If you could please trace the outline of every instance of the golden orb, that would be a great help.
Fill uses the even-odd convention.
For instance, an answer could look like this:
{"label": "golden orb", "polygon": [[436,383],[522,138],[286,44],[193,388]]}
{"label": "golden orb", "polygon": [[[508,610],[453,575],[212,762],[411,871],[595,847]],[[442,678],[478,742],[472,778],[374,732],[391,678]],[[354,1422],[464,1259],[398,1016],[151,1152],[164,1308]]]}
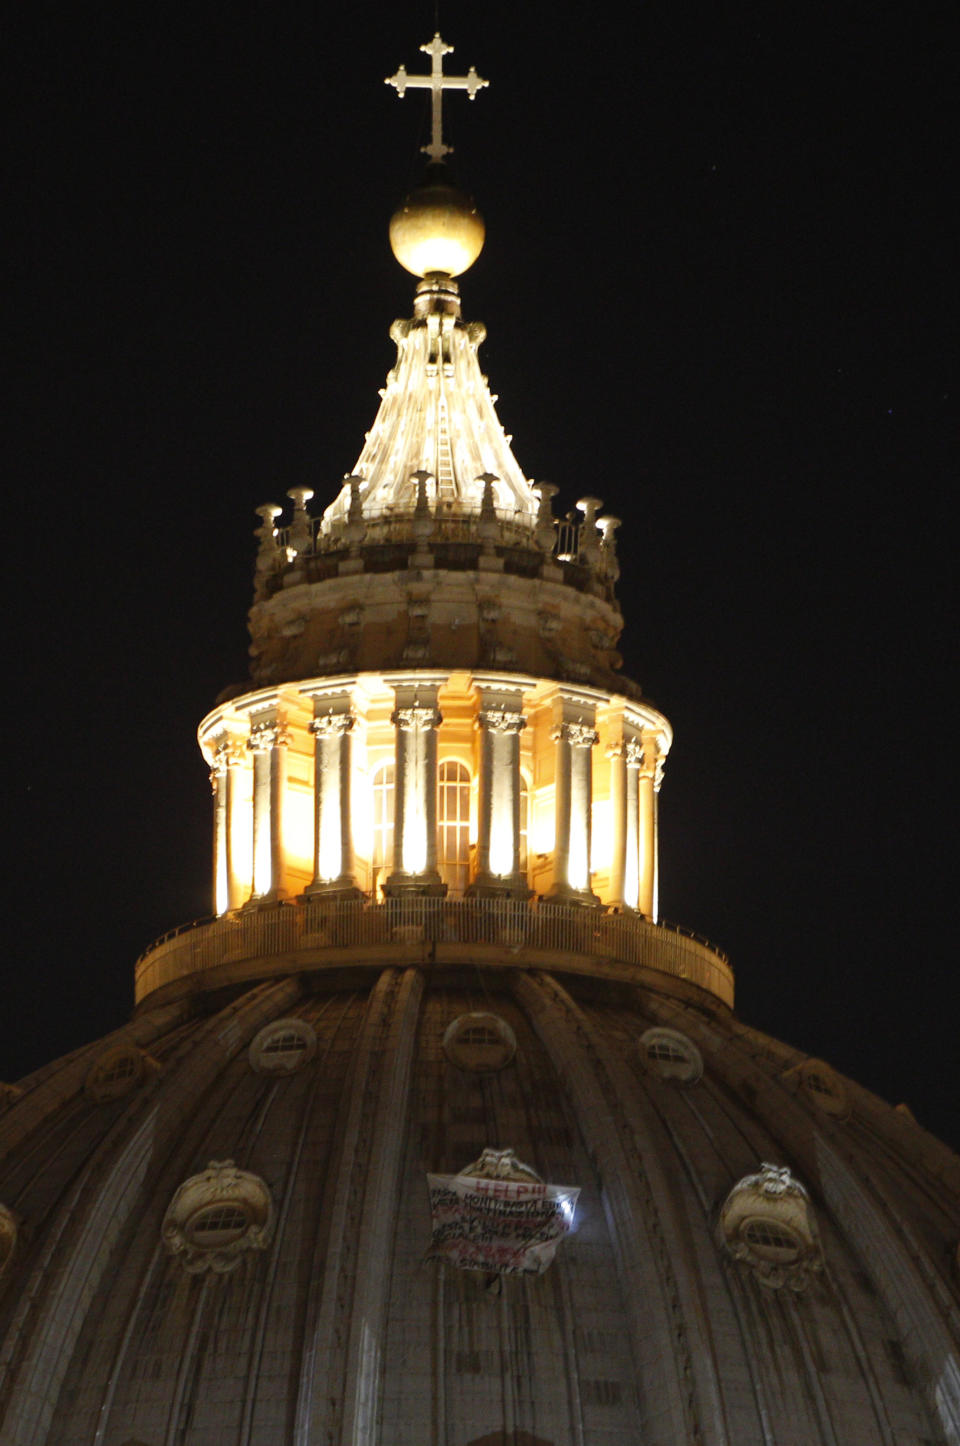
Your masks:
{"label": "golden orb", "polygon": [[396,258],[407,271],[422,278],[429,273],[440,273],[453,277],[461,274],[471,266],[482,250],[485,236],[484,222],[472,199],[457,188],[445,182],[430,180],[411,192],[391,217],[389,229],[390,244]]}

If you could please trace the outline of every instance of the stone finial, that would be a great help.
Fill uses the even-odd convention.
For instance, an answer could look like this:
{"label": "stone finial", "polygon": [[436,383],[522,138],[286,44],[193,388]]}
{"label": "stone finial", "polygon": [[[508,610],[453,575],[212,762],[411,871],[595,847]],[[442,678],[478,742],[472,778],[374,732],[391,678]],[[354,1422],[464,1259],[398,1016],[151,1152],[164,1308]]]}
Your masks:
{"label": "stone finial", "polygon": [[261,519],[261,525],[255,530],[254,536],[260,539],[256,561],[256,571],[263,573],[270,571],[275,567],[280,555],[280,548],[277,538],[276,518],[281,514],[282,508],[274,504],[265,504],[254,510]]}
{"label": "stone finial", "polygon": [[478,530],[485,551],[492,551],[498,529],[493,489],[493,485],[498,479],[495,473],[484,472],[475,479],[483,484],[483,489]]}
{"label": "stone finial", "polygon": [[603,504],[601,499],[587,496],[578,500],[576,505],[584,514],[580,532],[580,555],[592,566],[596,566],[599,559],[600,543],[596,514]]}
{"label": "stone finial", "polygon": [[556,542],[555,526],[552,509],[552,498],[560,491],[556,485],[545,482],[540,482],[533,485],[533,490],[540,500],[535,533],[537,545],[548,557],[552,553]]}
{"label": "stone finial", "polygon": [[306,487],[295,487],[288,490],[286,495],[294,501],[294,510],[288,534],[288,545],[296,555],[301,555],[311,549],[312,539],[312,521],[306,509],[306,503],[315,496],[313,489]]}
{"label": "stone finial", "polygon": [[344,533],[346,541],[351,545],[358,545],[364,538],[366,531],[360,489],[364,479],[359,474],[349,474],[344,479],[344,484],[350,488],[350,499]]}
{"label": "stone finial", "polygon": [[610,514],[597,519],[597,524],[602,534],[602,547],[604,555],[607,574],[614,583],[620,575],[616,546],[616,532],[621,523],[621,519]]}
{"label": "stone finial", "polygon": [[421,469],[411,473],[411,478],[417,485],[417,494],[413,519],[412,530],[418,549],[422,549],[435,529],[435,523],[430,511],[427,483],[435,476],[431,472]]}

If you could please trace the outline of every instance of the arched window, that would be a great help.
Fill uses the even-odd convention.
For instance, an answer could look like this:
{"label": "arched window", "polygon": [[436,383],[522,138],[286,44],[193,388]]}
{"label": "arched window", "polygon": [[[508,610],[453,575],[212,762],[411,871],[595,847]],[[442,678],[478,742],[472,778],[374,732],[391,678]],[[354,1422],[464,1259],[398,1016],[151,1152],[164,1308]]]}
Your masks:
{"label": "arched window", "polygon": [[372,874],[372,890],[375,896],[393,867],[395,806],[395,765],[391,762],[381,765],[375,772],[372,779],[373,821]]}
{"label": "arched window", "polygon": [[465,765],[455,760],[446,760],[439,765],[437,822],[438,830],[438,867],[442,879],[447,885],[449,895],[460,896],[465,892],[469,876],[470,774]]}

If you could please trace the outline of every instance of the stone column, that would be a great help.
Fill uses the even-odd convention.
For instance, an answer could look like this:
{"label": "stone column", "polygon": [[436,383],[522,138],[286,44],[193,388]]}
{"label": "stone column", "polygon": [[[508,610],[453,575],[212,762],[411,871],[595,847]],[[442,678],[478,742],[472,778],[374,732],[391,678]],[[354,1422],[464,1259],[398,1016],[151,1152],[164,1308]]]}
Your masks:
{"label": "stone column", "polygon": [[228,853],[228,773],[227,752],[229,745],[225,740],[216,745],[209,775],[214,802],[213,813],[213,912],[218,916],[227,912],[229,908]]}
{"label": "stone column", "polygon": [[624,867],[624,905],[636,911],[640,908],[641,885],[640,874],[640,833],[639,778],[644,756],[642,743],[637,738],[627,738],[624,745],[626,788],[626,815]]}
{"label": "stone column", "polygon": [[399,686],[395,688],[397,705],[392,717],[395,728],[395,817],[394,870],[384,884],[384,893],[390,897],[404,893],[442,895],[447,891],[437,871],[437,729],[442,719],[436,703],[437,687],[429,684]]}
{"label": "stone column", "polygon": [[653,801],[652,844],[653,884],[651,894],[651,903],[650,916],[654,923],[659,922],[659,793],[662,783],[665,764],[665,758],[658,752],[655,765]]}
{"label": "stone column", "polygon": [[244,901],[243,882],[237,877],[235,830],[237,826],[236,808],[237,774],[244,761],[245,751],[243,741],[225,732],[220,734],[215,744],[210,776],[214,800],[213,855],[213,906],[216,914],[220,915],[239,908]]}
{"label": "stone column", "polygon": [[639,891],[637,908],[647,917],[653,919],[655,915],[656,883],[656,864],[655,783],[657,768],[657,752],[655,735],[644,735],[643,760],[638,769],[638,815]]}
{"label": "stone column", "polygon": [[281,720],[274,713],[252,717],[247,747],[253,756],[253,900],[264,901],[281,897],[282,855],[282,811],[287,733]]}
{"label": "stone column", "polygon": [[627,819],[627,782],[624,740],[620,739],[611,744],[606,751],[610,761],[611,853],[609,890],[610,903],[615,907],[625,904],[626,841]]}
{"label": "stone column", "polygon": [[520,734],[527,723],[519,707],[520,693],[480,686],[480,706],[476,721],[481,733],[478,827],[477,875],[468,892],[476,896],[504,896],[527,898],[530,892],[520,869]]}
{"label": "stone column", "polygon": [[600,901],[590,888],[591,817],[592,811],[592,750],[598,739],[593,723],[593,707],[589,707],[589,720],[584,716],[588,707],[581,703],[573,704],[577,718],[565,716],[571,711],[571,703],[565,700],[561,704],[559,720],[552,733],[556,746],[555,779],[555,815],[554,882],[548,897],[552,900],[596,904]]}
{"label": "stone column", "polygon": [[341,895],[358,893],[355,883],[352,838],[351,805],[352,752],[351,735],[355,720],[351,711],[349,695],[314,697],[315,716],[310,725],[315,741],[314,806],[315,829],[314,878],[308,889],[309,894]]}

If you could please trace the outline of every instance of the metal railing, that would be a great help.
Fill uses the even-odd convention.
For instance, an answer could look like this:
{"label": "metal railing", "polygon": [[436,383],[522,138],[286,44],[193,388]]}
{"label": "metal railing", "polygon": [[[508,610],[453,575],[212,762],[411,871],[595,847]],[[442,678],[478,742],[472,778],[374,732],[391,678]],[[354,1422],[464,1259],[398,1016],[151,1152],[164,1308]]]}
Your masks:
{"label": "metal railing", "polygon": [[324,962],[343,964],[343,951],[350,951],[361,964],[370,950],[374,961],[388,945],[404,959],[416,954],[425,962],[450,962],[460,957],[462,946],[508,953],[520,964],[550,953],[645,966],[697,984],[732,1005],[734,976],[724,953],[676,926],[655,925],[639,916],[546,902],[529,903],[505,899],[440,899],[412,896],[375,903],[359,900],[295,899],[185,926],[156,940],[139,958],[136,968],[136,1000],[201,972],[240,965],[279,956],[280,967],[323,967]]}

